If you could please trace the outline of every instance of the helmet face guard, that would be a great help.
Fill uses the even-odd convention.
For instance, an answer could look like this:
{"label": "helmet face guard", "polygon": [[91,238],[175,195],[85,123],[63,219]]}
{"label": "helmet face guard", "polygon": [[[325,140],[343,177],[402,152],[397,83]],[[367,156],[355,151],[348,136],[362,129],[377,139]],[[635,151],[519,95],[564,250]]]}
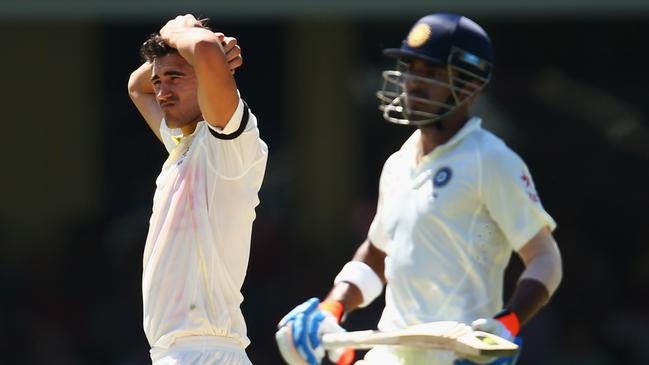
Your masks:
{"label": "helmet face guard", "polygon": [[[488,61],[455,47],[451,51],[447,63],[441,66],[446,68],[446,78],[435,78],[416,75],[410,71],[409,63],[399,59],[395,70],[383,71],[383,88],[377,92],[377,96],[381,103],[379,108],[383,113],[384,119],[397,124],[423,126],[432,124],[441,120],[468,101],[471,97],[483,89],[489,83],[491,72],[491,65]],[[444,100],[437,100],[429,91],[436,88],[448,90],[449,97]]]}
{"label": "helmet face guard", "polygon": [[[446,13],[435,13],[419,19],[412,28],[400,48],[391,48],[383,51],[386,56],[397,59],[397,69],[383,72],[383,88],[376,93],[381,103],[379,108],[383,113],[384,118],[392,123],[422,126],[438,122],[461,107],[486,86],[490,80],[492,70],[493,52],[490,39],[484,30],[476,23],[464,16]],[[424,75],[415,73],[410,66],[413,60],[423,61],[432,70]]]}

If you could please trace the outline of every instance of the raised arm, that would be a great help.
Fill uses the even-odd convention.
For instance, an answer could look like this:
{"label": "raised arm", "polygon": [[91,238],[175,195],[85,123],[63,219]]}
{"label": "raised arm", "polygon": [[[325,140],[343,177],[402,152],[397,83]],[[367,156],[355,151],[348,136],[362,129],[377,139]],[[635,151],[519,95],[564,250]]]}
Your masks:
{"label": "raised arm", "polygon": [[[129,95],[140,113],[156,136],[161,140],[160,131],[160,125],[163,115],[156,96],[151,79],[153,66],[151,62],[145,62],[131,73],[128,83],[128,89]],[[213,34],[219,42],[222,47],[226,60],[229,73],[234,74],[235,70],[243,64],[241,50],[235,37],[227,37],[223,34],[218,32]],[[202,27],[202,23],[194,18],[193,26],[198,27]]]}
{"label": "raised arm", "polygon": [[156,99],[151,81],[152,63],[146,62],[131,73],[128,83],[128,89],[129,95],[136,107],[158,139],[161,140],[160,129],[160,125],[162,118],[162,111]]}
{"label": "raised arm", "polygon": [[169,21],[160,31],[160,36],[171,47],[177,49],[179,53],[194,69],[198,83],[198,101],[204,119],[211,125],[215,127],[224,128],[236,109],[239,102],[236,84],[233,77],[219,36],[211,31],[196,25],[198,21],[191,15],[184,15]]}

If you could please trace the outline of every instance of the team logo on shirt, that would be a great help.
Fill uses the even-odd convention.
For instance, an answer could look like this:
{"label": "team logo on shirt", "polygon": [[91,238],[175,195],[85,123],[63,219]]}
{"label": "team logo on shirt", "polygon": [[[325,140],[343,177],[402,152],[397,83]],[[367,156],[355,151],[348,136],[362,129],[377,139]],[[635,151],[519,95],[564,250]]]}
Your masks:
{"label": "team logo on shirt", "polygon": [[449,182],[452,177],[452,171],[448,165],[437,170],[435,174],[433,179],[433,183],[435,187],[441,187],[445,185]]}

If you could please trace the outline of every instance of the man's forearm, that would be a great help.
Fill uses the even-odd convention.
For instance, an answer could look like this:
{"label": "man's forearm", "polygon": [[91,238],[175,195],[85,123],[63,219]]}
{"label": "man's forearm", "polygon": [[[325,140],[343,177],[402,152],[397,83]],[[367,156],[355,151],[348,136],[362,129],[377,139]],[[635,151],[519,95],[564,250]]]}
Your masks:
{"label": "man's forearm", "polygon": [[361,292],[359,288],[355,285],[351,283],[343,282],[335,285],[329,293],[325,299],[328,300],[334,300],[339,302],[343,305],[344,311],[346,314],[354,310],[360,306],[363,301],[363,297]]}
{"label": "man's forearm", "polygon": [[518,283],[512,296],[505,307],[515,313],[521,326],[527,322],[548,302],[550,295],[544,284],[537,280],[531,279],[521,279]]}
{"label": "man's forearm", "polygon": [[[365,306],[381,293],[382,287],[385,283],[384,268],[385,253],[375,247],[368,239],[359,246],[353,258],[351,263],[358,262],[363,263],[365,267],[360,272],[358,267],[348,268],[349,262],[342,270],[337,279],[343,274],[352,280],[343,280],[335,284],[333,288],[328,295],[327,299],[335,300],[342,303],[346,314],[359,307]],[[364,298],[364,293],[370,297]],[[350,271],[345,271],[348,269],[353,269]]]}
{"label": "man's forearm", "polygon": [[543,228],[528,242],[518,252],[526,267],[521,276],[514,292],[506,307],[517,315],[521,325],[525,323],[544,305],[548,302],[561,282],[562,272],[561,256],[555,240],[548,228]]}
{"label": "man's forearm", "polygon": [[161,29],[161,34],[163,38],[171,47],[176,49],[183,58],[192,66],[196,66],[196,56],[199,46],[207,44],[212,47],[219,48],[223,52],[222,46],[218,36],[208,29],[194,27],[190,27],[183,30],[184,31],[165,32]]}

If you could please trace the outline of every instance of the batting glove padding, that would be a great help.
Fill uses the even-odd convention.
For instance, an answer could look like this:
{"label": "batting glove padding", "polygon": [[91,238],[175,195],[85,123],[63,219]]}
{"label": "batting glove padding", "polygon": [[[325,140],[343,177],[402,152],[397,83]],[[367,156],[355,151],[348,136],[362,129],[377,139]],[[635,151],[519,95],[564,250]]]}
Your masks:
{"label": "batting glove padding", "polygon": [[[338,325],[336,318],[331,314],[326,311],[321,310],[318,306],[320,302],[318,298],[312,298],[298,306],[281,319],[278,325],[278,330],[275,335],[279,350],[286,362],[290,365],[317,365],[321,364],[325,351],[321,344],[322,335],[326,333],[336,333],[345,331],[342,327]],[[329,359],[336,363],[340,357],[343,351],[329,351]]]}

